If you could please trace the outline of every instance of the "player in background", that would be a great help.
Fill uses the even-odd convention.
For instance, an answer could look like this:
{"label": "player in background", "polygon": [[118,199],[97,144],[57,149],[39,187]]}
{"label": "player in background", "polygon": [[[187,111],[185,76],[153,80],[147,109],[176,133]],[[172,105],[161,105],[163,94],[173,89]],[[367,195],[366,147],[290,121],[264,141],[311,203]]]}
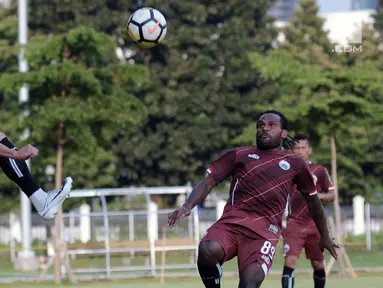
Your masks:
{"label": "player in background", "polygon": [[[284,242],[284,252],[285,260],[282,278],[282,288],[294,288],[294,271],[296,268],[300,253],[304,247],[307,259],[309,259],[314,270],[313,275],[315,288],[324,288],[326,279],[323,250],[320,247],[319,243],[321,238],[320,234],[314,222],[311,218],[305,199],[299,192],[295,191],[291,196],[289,203],[290,209],[290,213],[287,218],[287,225],[283,232]],[[293,152],[301,156],[308,164],[314,178],[319,199],[325,202],[330,202],[334,200],[334,186],[325,167],[313,163],[309,161],[309,157],[312,152],[312,148],[308,138],[303,134],[297,134],[294,139],[295,143],[292,149]]]}
{"label": "player in background", "polygon": [[274,110],[263,112],[257,122],[256,141],[258,146],[237,147],[225,153],[207,168],[208,175],[202,182],[195,187],[184,205],[180,208],[169,214],[168,225],[172,228],[180,218],[188,216],[196,205],[202,202],[214,187],[226,179],[231,178],[230,196],[226,204],[222,217],[208,229],[199,245],[198,268],[202,281],[207,288],[215,288],[220,287],[220,280],[222,273],[221,265],[236,256],[238,257],[239,281],[239,288],[255,288],[260,286],[272,265],[276,246],[281,234],[281,219],[287,203],[287,198],[294,185],[298,186],[300,192],[306,200],[312,216],[321,234],[321,245],[328,250],[336,259],[337,255],[335,250],[338,246],[330,239],[323,210],[315,188],[314,182],[307,163],[299,156],[288,150],[282,150],[282,143],[292,144],[288,139],[288,121],[284,115]]}
{"label": "player in background", "polygon": [[0,166],[7,177],[17,184],[22,191],[26,194],[35,208],[39,216],[46,220],[50,220],[54,218],[58,210],[71,191],[72,185],[72,178],[68,176],[65,180],[62,187],[58,190],[49,191],[45,192],[41,187],[37,185],[26,164],[25,161],[38,155],[38,149],[29,144],[19,150],[10,142],[4,133],[0,132]]}

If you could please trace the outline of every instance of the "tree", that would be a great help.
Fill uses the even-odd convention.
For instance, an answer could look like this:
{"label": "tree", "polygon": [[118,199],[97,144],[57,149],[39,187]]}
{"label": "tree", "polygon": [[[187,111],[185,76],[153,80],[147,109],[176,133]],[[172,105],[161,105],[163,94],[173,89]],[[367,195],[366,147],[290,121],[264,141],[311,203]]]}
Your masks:
{"label": "tree", "polygon": [[271,49],[271,44],[276,35],[269,19],[265,16],[270,1],[189,1],[185,2],[172,0],[156,5],[159,1],[145,1],[145,5],[157,7],[166,16],[169,27],[168,34],[165,39],[165,44],[150,50],[145,56],[137,52],[135,59],[141,63],[146,63],[151,69],[152,88],[143,94],[142,98],[149,108],[149,120],[140,132],[127,143],[123,142],[118,145],[119,152],[123,160],[121,168],[125,175],[120,176],[120,185],[144,183],[148,185],[181,185],[189,181],[197,181],[204,173],[207,164],[217,157],[222,151],[231,147],[230,139],[241,133],[244,124],[252,119],[255,104],[263,101],[265,92],[259,89],[259,78],[256,73],[252,73],[246,56],[246,50],[254,48],[261,52]]}
{"label": "tree", "polygon": [[[334,206],[337,231],[337,241],[342,246],[343,238],[338,192],[338,183],[349,186],[344,190],[348,195],[343,194],[343,198],[349,198],[351,188],[356,195],[366,191],[363,167],[366,161],[356,162],[353,156],[357,152],[366,151],[366,145],[350,146],[350,144],[362,144],[348,141],[351,136],[362,133],[366,124],[375,123],[383,113],[381,97],[383,90],[382,80],[383,74],[381,70],[370,62],[351,62],[341,55],[332,54],[328,48],[332,46],[323,31],[323,22],[318,18],[315,0],[302,0],[300,4],[301,8],[295,15],[285,30],[286,42],[281,45],[282,50],[270,53],[266,59],[255,53],[250,56],[255,68],[260,71],[266,80],[278,83],[281,96],[276,102],[276,106],[284,107],[283,111],[288,111],[289,118],[293,114],[295,128],[302,129],[308,133],[313,142],[321,143],[322,148],[328,145],[331,152],[331,167],[335,190]],[[356,276],[344,247],[341,247],[339,258],[340,272],[343,273],[343,259],[347,264],[354,279]],[[331,270],[332,261],[327,268]],[[340,173],[336,173],[339,167]]]}
{"label": "tree", "polygon": [[301,0],[292,18],[288,21],[288,25],[281,29],[281,31],[285,38],[282,43],[279,43],[279,48],[287,51],[302,63],[309,63],[319,65],[323,71],[323,69],[331,69],[336,67],[336,62],[339,62],[339,55],[333,52],[334,44],[329,40],[328,33],[324,28],[325,19],[318,16],[319,8],[315,0]]}
{"label": "tree", "polygon": [[[0,68],[3,73],[8,73],[18,71],[18,55],[19,51],[17,43],[18,36],[17,25],[17,18],[9,8],[0,8]],[[0,120],[2,124],[1,129],[14,143],[16,146],[19,139],[20,133],[18,120],[19,114],[21,111],[18,106],[18,97],[6,97],[0,90],[0,107],[1,111],[0,116]],[[0,205],[0,210],[2,211],[18,207],[19,203],[18,199],[19,191],[15,185],[2,173],[0,175],[0,183],[2,190],[2,201]]]}
{"label": "tree", "polygon": [[[381,56],[383,39],[382,29],[379,18],[382,10],[375,17],[376,21],[374,25],[364,27],[362,32],[363,50],[361,53],[354,53],[348,57],[353,60],[349,62],[355,66],[368,65],[374,67],[371,72],[368,67],[363,74],[369,75],[377,69],[381,72],[374,75],[376,78],[369,83],[372,87],[371,92],[374,96],[367,99],[374,104],[376,110],[374,112],[375,117],[365,125],[364,129],[359,129],[355,131],[355,137],[352,138],[354,143],[352,147],[358,147],[357,153],[354,153],[356,160],[360,165],[363,171],[363,184],[367,201],[372,202],[378,202],[382,203],[383,199],[383,184],[381,176],[382,171],[383,156],[380,152],[383,148],[381,131],[383,126],[383,120],[381,108],[383,103],[382,91],[376,88],[382,80],[381,76],[383,72],[383,60]],[[359,79],[354,78],[356,82],[362,82],[365,77]],[[357,88],[359,93],[361,88]]]}
{"label": "tree", "polygon": [[378,0],[377,14],[375,16],[375,26],[376,30],[382,32],[383,30],[383,2],[382,0]]}
{"label": "tree", "polygon": [[[257,51],[267,51],[277,35],[266,12],[274,1],[244,1],[232,0],[224,2],[216,1],[160,1],[156,0],[140,1],[111,1],[105,0],[93,1],[91,6],[88,1],[53,1],[33,0],[30,6],[29,27],[36,34],[61,33],[80,24],[85,25],[110,34],[122,49],[128,61],[147,65],[151,72],[151,88],[137,90],[137,95],[149,107],[149,118],[144,127],[127,142],[121,138],[115,148],[121,161],[118,167],[121,171],[119,178],[119,185],[172,185],[183,184],[190,180],[194,180],[204,173],[204,167],[224,150],[230,147],[228,139],[241,133],[243,123],[252,119],[254,104],[261,102],[270,95],[268,86],[259,90],[259,77],[251,71],[245,52],[257,46]],[[165,15],[169,25],[169,32],[163,45],[149,50],[141,50],[128,38],[125,25],[130,14],[141,5],[156,7]]]}
{"label": "tree", "polygon": [[[372,66],[373,74],[376,68],[381,72],[374,75],[377,76],[368,84],[372,86],[371,93],[375,96],[368,99],[374,106],[376,110],[374,113],[375,117],[365,125],[364,129],[355,129],[354,133],[354,137],[351,138],[353,143],[352,147],[357,147],[353,153],[355,161],[359,164],[363,172],[362,180],[359,181],[363,187],[367,201],[372,202],[383,202],[383,192],[382,194],[383,185],[381,177],[382,165],[383,159],[381,153],[383,146],[380,132],[382,128],[383,122],[381,108],[383,101],[382,95],[380,90],[376,88],[382,80],[380,75],[383,70],[383,60],[381,56],[382,52],[383,35],[382,16],[382,7],[377,9],[377,13],[374,17],[376,22],[372,25],[364,25],[362,34],[363,51],[358,53],[349,53],[347,59],[347,64],[353,67],[367,65],[366,67]],[[354,78],[354,81],[358,82],[360,87],[366,77],[361,74],[361,78]],[[372,75],[368,67],[362,74]],[[363,91],[359,86],[358,93]]]}
{"label": "tree", "polygon": [[[367,148],[362,142],[352,141],[350,146],[350,139],[361,139],[360,131],[366,131],[363,137],[370,138],[365,129],[366,123],[362,114],[371,108],[360,110],[360,120],[352,115],[352,109],[358,109],[366,106],[359,102],[362,98],[365,102],[380,104],[381,74],[375,65],[367,61],[359,62],[348,58],[353,57],[361,57],[362,53],[347,57],[338,53],[333,53],[331,48],[333,44],[328,40],[327,35],[323,30],[323,20],[318,17],[315,1],[309,0],[300,1],[301,8],[297,10],[295,15],[284,29],[286,41],[280,44],[278,50],[269,54],[266,60],[258,54],[250,54],[250,60],[268,81],[277,85],[276,93],[278,100],[271,106],[280,108],[285,111],[292,123],[295,131],[302,131],[307,132],[316,148],[313,157],[329,167],[330,161],[329,131],[330,124],[325,122],[326,116],[337,119],[338,123],[332,127],[336,130],[338,154],[339,187],[343,201],[350,202],[353,195],[362,193],[368,194],[364,179],[372,177],[379,182],[378,178],[375,173],[371,173],[364,169],[366,162],[363,156],[380,146],[375,144],[373,149]],[[243,135],[236,139],[237,143],[253,143],[255,124],[252,124]],[[328,111],[334,111],[320,114],[313,113],[311,117],[308,112],[312,105],[324,105]],[[364,50],[363,53],[370,53],[366,57],[378,58],[377,49]],[[347,101],[349,105],[355,101],[353,106],[348,106],[342,101]],[[344,111],[343,107],[349,107],[350,111]],[[349,112],[352,119],[346,119]],[[379,113],[372,113],[376,118]],[[338,115],[332,115],[335,110]],[[379,167],[376,162],[374,167]],[[372,37],[369,41],[375,41]]]}
{"label": "tree", "polygon": [[147,82],[147,70],[139,65],[123,65],[116,55],[116,45],[109,36],[86,27],[81,26],[66,33],[51,37],[39,36],[31,39],[27,53],[30,69],[28,73],[11,73],[3,74],[0,79],[0,88],[4,96],[8,99],[15,96],[20,86],[24,83],[28,84],[30,91],[30,99],[28,103],[30,114],[24,120],[23,125],[28,125],[31,131],[31,137],[28,141],[44,147],[34,171],[42,180],[46,164],[56,165],[56,188],[61,182],[61,174],[75,175],[76,188],[111,187],[116,186],[115,173],[117,159],[112,150],[113,137],[129,135],[146,117],[146,107],[133,95],[134,89]]}
{"label": "tree", "polygon": [[[383,93],[383,84],[373,85],[372,83],[376,77],[381,78],[383,75],[374,67],[356,67],[352,71],[340,69],[326,72],[321,71],[318,66],[310,64],[303,64],[287,53],[276,51],[266,59],[258,54],[252,54],[251,58],[257,70],[262,71],[266,80],[272,80],[287,88],[287,91],[296,91],[297,98],[308,96],[305,101],[281,110],[289,112],[289,117],[294,114],[296,124],[310,135],[314,134],[328,141],[330,145],[332,178],[335,186],[335,194],[334,207],[337,230],[337,242],[342,246],[343,238],[338,192],[337,162],[342,159],[337,152],[337,143],[342,143],[339,136],[350,135],[353,128],[374,118],[373,108],[367,99],[376,96],[368,92],[376,89]],[[343,275],[343,258],[347,264],[354,279],[356,275],[344,247],[341,247],[339,264],[340,271]],[[357,181],[345,179],[344,183],[354,188]],[[354,169],[346,172],[360,173],[360,169]],[[342,154],[348,156],[348,162],[352,161],[352,155]],[[379,113],[383,112],[383,107],[379,107]],[[302,69],[295,69],[300,65]],[[370,71],[370,74],[366,74],[366,70]],[[333,261],[329,266],[331,270]]]}

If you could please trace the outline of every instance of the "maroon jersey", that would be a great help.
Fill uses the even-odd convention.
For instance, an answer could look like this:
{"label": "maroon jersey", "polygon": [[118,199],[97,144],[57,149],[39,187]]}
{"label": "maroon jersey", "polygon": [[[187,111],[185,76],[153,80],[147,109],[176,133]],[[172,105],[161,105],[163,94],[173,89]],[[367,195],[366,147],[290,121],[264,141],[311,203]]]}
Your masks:
{"label": "maroon jersey", "polygon": [[254,146],[235,148],[226,153],[208,167],[207,171],[214,179],[217,184],[231,176],[231,181],[230,196],[227,202],[222,216],[219,221],[222,223],[228,223],[243,226],[254,231],[261,236],[267,239],[279,239],[281,232],[281,221],[283,213],[287,203],[288,196],[296,185],[302,193],[309,195],[315,195],[316,191],[313,179],[307,163],[301,158],[290,151],[282,150],[274,152],[268,151],[263,151]]}
{"label": "maroon jersey", "polygon": [[[292,223],[292,222],[300,225],[309,226],[316,226],[310,215],[305,200],[297,190],[291,195],[290,204],[290,209],[291,213],[288,217],[288,225]],[[330,177],[326,168],[318,164],[314,164],[310,162],[309,166],[311,171],[313,175],[314,181],[316,185],[316,190],[320,193],[325,193],[335,189]]]}

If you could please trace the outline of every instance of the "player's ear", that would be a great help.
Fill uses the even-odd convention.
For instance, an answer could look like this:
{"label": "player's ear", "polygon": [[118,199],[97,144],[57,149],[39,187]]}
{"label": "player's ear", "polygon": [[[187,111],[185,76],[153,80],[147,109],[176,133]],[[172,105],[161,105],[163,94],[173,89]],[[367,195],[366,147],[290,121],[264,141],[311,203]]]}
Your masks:
{"label": "player's ear", "polygon": [[312,147],[310,145],[308,149],[308,154],[310,155],[312,152]]}
{"label": "player's ear", "polygon": [[283,129],[281,134],[281,138],[283,139],[287,138],[288,132],[288,130]]}

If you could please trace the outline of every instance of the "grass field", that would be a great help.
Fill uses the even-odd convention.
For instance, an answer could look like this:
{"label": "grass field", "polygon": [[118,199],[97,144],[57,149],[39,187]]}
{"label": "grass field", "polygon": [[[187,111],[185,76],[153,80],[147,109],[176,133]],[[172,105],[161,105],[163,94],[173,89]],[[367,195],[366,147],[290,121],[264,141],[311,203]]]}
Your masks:
{"label": "grass field", "polygon": [[[349,251],[349,256],[354,266],[359,268],[372,267],[383,267],[383,251],[375,251],[371,252],[363,251]],[[41,271],[31,272],[15,271],[13,265],[9,263],[10,262],[5,260],[0,262],[0,278],[3,277],[38,276]],[[126,261],[130,259],[128,255],[114,255],[111,260],[112,267],[117,267],[135,265],[144,265],[146,257],[137,255],[127,263]],[[100,268],[105,267],[105,256],[92,259],[88,258],[81,258],[71,261],[72,268],[87,268],[91,267],[96,268]],[[189,262],[189,254],[185,252],[168,252],[166,255],[166,264],[185,264]],[[283,256],[278,248],[271,271],[279,271],[283,269]],[[235,257],[234,259],[224,264],[223,269],[224,273],[229,272],[237,271],[237,262]],[[304,254],[302,254],[297,269],[309,269],[311,266],[308,260],[306,260]],[[158,265],[161,265],[161,257],[160,253],[157,253],[156,261]],[[174,272],[191,271],[189,269],[180,269]],[[53,268],[49,269],[48,274],[53,274]],[[326,257],[328,262],[329,257],[327,252]],[[337,267],[336,263],[334,267]]]}
{"label": "grass field", "polygon": [[[123,288],[127,287],[132,288],[137,288],[141,287],[150,288],[160,287],[173,288],[180,288],[178,287],[190,288],[203,287],[201,281],[197,278],[178,278],[176,279],[165,279],[165,283],[161,285],[158,280],[150,279],[145,279],[125,281],[112,281],[86,282],[79,284],[67,284],[57,285],[45,283],[41,284],[33,284],[29,283],[17,284],[16,283],[0,285],[0,288],[6,287],[19,288],[51,288],[60,287],[83,288],[95,288],[99,287],[112,288]],[[383,287],[383,276],[370,276],[368,277],[361,277],[357,279],[346,279],[332,278],[328,279],[326,287],[329,288],[338,288],[342,287],[353,288],[378,288]],[[295,288],[304,288],[313,287],[313,281],[306,275],[297,275],[295,283]],[[280,287],[280,278],[273,276],[266,279],[261,288],[276,288]],[[231,288],[238,287],[238,281],[236,277],[223,278],[222,288]]]}
{"label": "grass field", "polygon": [[[107,281],[85,282],[74,285],[69,283],[65,283],[61,285],[55,285],[51,283],[14,283],[0,284],[0,288],[6,287],[19,288],[52,288],[56,287],[89,288],[105,287],[106,288],[139,287],[152,288],[156,287],[177,288],[182,286],[188,288],[204,287],[198,277],[190,278],[167,278],[164,285],[161,285],[158,279],[148,278],[119,281]],[[383,287],[383,272],[379,273],[370,273],[360,272],[357,279],[341,279],[337,278],[336,274],[331,274],[326,286],[328,288],[354,288]],[[361,248],[350,248],[348,253],[354,267],[362,268],[370,267],[372,268],[383,267],[383,250],[377,250],[368,252]],[[279,244],[271,272],[262,286],[264,288],[280,287],[280,274],[283,267],[283,256],[281,253],[281,246]],[[303,253],[297,269],[309,269],[310,272],[301,272],[296,275],[295,288],[300,288],[313,287],[312,276],[309,263]],[[5,279],[9,279],[13,277],[38,277],[41,271],[29,272],[15,271],[13,266],[5,258],[0,263],[0,278]],[[137,255],[131,259],[128,254],[120,255],[114,254],[111,260],[112,267],[136,265],[144,265],[145,261],[145,255]],[[238,281],[237,277],[232,277],[230,272],[237,271],[237,267],[236,258],[224,264],[223,268],[224,274],[222,287],[238,287]],[[71,261],[71,266],[74,268],[105,267],[105,258],[104,257],[82,258],[80,257]],[[184,264],[189,262],[189,253],[183,252],[166,252],[166,264]],[[114,276],[133,274],[136,272],[113,272]],[[172,270],[166,272],[190,272],[190,269],[181,269],[176,271]],[[158,252],[156,259],[157,264],[161,266],[161,256]],[[53,269],[49,269],[48,274],[53,276]],[[329,260],[327,252],[327,262]],[[334,269],[338,266],[335,264]]]}
{"label": "grass field", "polygon": [[[363,251],[349,251],[349,256],[354,266],[358,268],[366,268],[383,267],[383,251],[375,251],[371,252]],[[16,271],[11,263],[4,258],[0,263],[0,278],[25,277],[38,277],[41,271],[29,272]],[[133,265],[145,265],[145,257],[142,255],[136,255],[134,258],[130,258],[129,255],[113,255],[111,262],[112,267],[125,267]],[[71,261],[72,268],[105,268],[105,259],[103,254],[103,257],[89,258],[90,257],[76,259]],[[184,264],[189,263],[189,253],[183,252],[168,252],[166,255],[166,264]],[[271,272],[278,273],[283,269],[283,256],[280,251],[280,248],[276,254]],[[227,272],[237,271],[237,260],[235,257],[234,259],[224,264],[223,266],[224,276],[226,271]],[[305,259],[305,255],[302,255],[297,268],[298,270],[302,269],[306,270],[311,268],[309,261]],[[178,269],[176,270],[166,270],[166,272],[190,272],[190,269]],[[160,253],[157,253],[156,261],[157,265],[161,265],[161,257]],[[53,275],[53,268],[48,269],[48,275]],[[120,272],[116,274],[134,274],[134,272]],[[326,255],[327,261],[329,260],[328,253]],[[335,263],[334,268],[338,267]],[[229,273],[225,275],[231,275]]]}

